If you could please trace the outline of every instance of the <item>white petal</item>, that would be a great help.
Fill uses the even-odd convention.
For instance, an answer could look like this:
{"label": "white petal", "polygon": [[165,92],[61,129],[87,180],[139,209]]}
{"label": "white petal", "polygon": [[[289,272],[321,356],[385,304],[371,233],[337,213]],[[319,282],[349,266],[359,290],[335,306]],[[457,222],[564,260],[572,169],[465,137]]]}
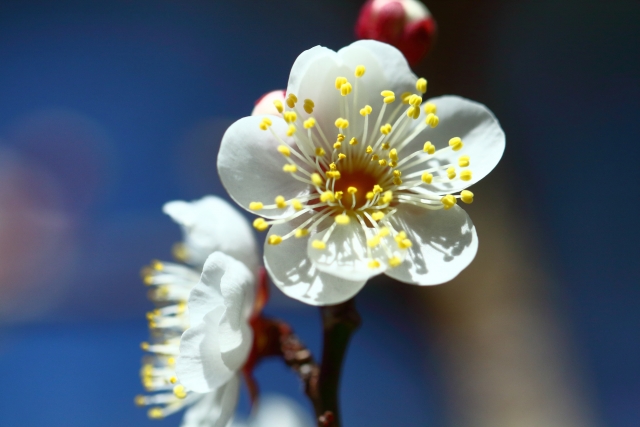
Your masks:
{"label": "white petal", "polygon": [[181,427],[225,427],[234,414],[238,401],[240,380],[238,375],[234,375],[228,382],[212,392],[206,394],[201,400],[186,411],[182,422]]}
{"label": "white petal", "polygon": [[257,244],[251,227],[245,218],[227,202],[217,196],[206,196],[201,199],[190,202],[182,201],[173,201],[165,204],[162,210],[176,222],[182,226],[186,250],[187,262],[193,265],[201,266],[209,255],[216,251],[221,251],[245,263],[251,271],[256,271],[258,267],[258,261]]}
{"label": "white petal", "polygon": [[404,262],[396,268],[391,268],[386,271],[387,275],[403,282],[420,285],[434,285],[443,283],[452,279],[468,266],[475,256],[478,246],[476,230],[466,212],[457,205],[448,210],[430,210],[404,204],[399,206],[397,211],[392,220],[397,229],[404,230],[413,244]]}
{"label": "white petal", "polygon": [[[367,245],[367,240],[375,235],[373,230],[367,228],[367,235],[359,222],[352,218],[349,224],[335,226],[326,243],[325,249],[314,249],[312,242],[316,240],[322,240],[330,230],[329,228],[309,238],[307,250],[309,257],[318,269],[328,274],[348,280],[366,280],[385,271],[388,267],[389,256],[397,256],[402,260],[404,256],[404,251],[399,251],[396,244],[390,236],[385,237],[380,244],[371,249]],[[380,263],[378,267],[373,268],[368,265],[374,260]],[[389,251],[388,255],[385,250]]]}
{"label": "white petal", "polygon": [[244,264],[227,255],[217,252],[210,256],[205,263],[200,281],[190,293],[188,305],[191,326],[199,325],[205,316],[215,307],[222,306],[225,310],[219,321],[218,337],[221,356],[229,370],[238,370],[245,362],[250,350],[253,337],[248,321],[253,306],[256,279]]}
{"label": "white petal", "polygon": [[[273,204],[276,197],[282,195],[286,200],[307,194],[309,189],[307,184],[298,181],[282,170],[283,165],[287,163],[283,156],[276,150],[281,143],[272,134],[270,130],[264,131],[258,127],[264,116],[249,116],[241,119],[232,124],[223,136],[217,162],[219,175],[224,186],[235,201],[249,211],[250,202],[261,202],[266,205]],[[269,116],[272,121],[272,129],[279,135],[286,144],[291,145],[291,139],[286,136],[287,124],[283,119],[273,116]],[[262,210],[258,213],[265,218],[276,218],[287,215],[294,211],[292,207],[285,209]]]}
{"label": "white petal", "polygon": [[256,416],[251,423],[251,427],[313,427],[313,424],[308,414],[294,401],[283,396],[276,396],[272,395],[261,398],[259,404]]}
{"label": "white petal", "polygon": [[222,386],[234,375],[234,371],[230,370],[223,361],[220,348],[219,333],[219,323],[225,311],[224,306],[216,306],[202,320],[202,322],[189,328],[183,333],[180,343],[180,353],[176,365],[176,372],[181,383],[191,390],[200,393],[206,393]]}
{"label": "white petal", "polygon": [[[431,141],[437,149],[448,147],[449,140],[454,137],[460,137],[463,142],[463,148],[458,151],[448,149],[437,155],[429,165],[440,165],[453,164],[458,173],[464,169],[472,170],[472,178],[469,182],[458,179],[443,183],[436,183],[424,186],[427,190],[441,194],[457,192],[470,186],[484,177],[495,167],[502,156],[505,148],[505,135],[493,113],[484,105],[467,99],[454,96],[444,96],[427,101],[437,105],[437,114],[440,120],[439,125],[435,128],[428,128],[417,136],[402,152],[401,157],[422,149],[425,141]],[[468,155],[470,159],[470,166],[466,168],[459,167],[458,160],[462,155]],[[417,171],[425,168],[414,168],[402,171],[405,176],[412,171]],[[422,115],[416,122],[425,120]]]}
{"label": "white petal", "polygon": [[[359,65],[364,65],[367,69],[363,78],[364,83],[369,72],[373,70],[374,62],[381,71],[384,81],[385,87],[377,90],[375,94],[380,101],[376,105],[381,105],[380,91],[385,90],[392,90],[396,95],[396,100],[392,105],[395,107],[400,101],[400,95],[405,92],[417,93],[415,85],[417,80],[416,75],[412,72],[403,54],[396,48],[388,44],[373,40],[359,40],[341,49],[338,54],[352,70]],[[367,85],[366,90],[370,89]]]}
{"label": "white petal", "polygon": [[[290,238],[275,246],[265,244],[264,255],[265,266],[269,273],[271,278],[278,288],[290,297],[315,306],[338,304],[352,298],[365,284],[367,280],[346,280],[322,272],[315,267],[307,255],[307,244],[308,238]],[[271,227],[269,234],[284,235],[293,229],[293,225],[288,223]]]}

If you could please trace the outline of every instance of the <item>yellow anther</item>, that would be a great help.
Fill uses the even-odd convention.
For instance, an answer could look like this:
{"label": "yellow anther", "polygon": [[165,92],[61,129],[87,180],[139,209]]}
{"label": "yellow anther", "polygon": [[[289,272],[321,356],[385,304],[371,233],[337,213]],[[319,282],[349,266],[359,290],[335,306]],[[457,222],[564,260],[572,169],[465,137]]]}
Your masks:
{"label": "yellow anther", "polygon": [[310,178],[311,178],[312,183],[316,186],[322,186],[324,182],[320,175],[317,173],[312,173]]}
{"label": "yellow anther", "polygon": [[338,118],[335,122],[335,126],[339,129],[344,129],[348,128],[349,124],[348,120],[342,118]]}
{"label": "yellow anther", "polygon": [[342,147],[342,143],[340,141],[336,141],[338,142],[335,142],[333,146],[335,150],[336,149],[340,149]]}
{"label": "yellow anther", "polygon": [[402,174],[403,173],[399,170],[395,170],[394,169],[393,174],[396,177],[400,177]]}
{"label": "yellow anther", "polygon": [[436,114],[437,110],[437,106],[434,104],[430,102],[427,102],[425,105],[424,110],[426,114]]}
{"label": "yellow anther", "polygon": [[149,343],[145,342],[142,342],[140,345],[141,349],[145,351],[147,351],[149,348]]}
{"label": "yellow anther", "polygon": [[374,269],[379,268],[381,264],[380,263],[380,262],[376,260],[373,260],[368,263],[368,267]]}
{"label": "yellow anther", "polygon": [[415,120],[419,118],[420,114],[420,110],[419,107],[411,106],[407,111],[407,116]]}
{"label": "yellow anther", "polygon": [[164,269],[164,266],[162,262],[158,260],[153,260],[151,263],[151,268],[157,271],[160,271]]}
{"label": "yellow anther", "polygon": [[389,161],[388,165],[392,168],[396,167],[397,166],[397,162],[393,161]]}
{"label": "yellow anther", "polygon": [[172,254],[174,257],[176,259],[183,262],[187,259],[188,255],[188,251],[186,247],[183,243],[179,242],[173,245],[172,250]]}
{"label": "yellow anther", "polygon": [[296,230],[295,235],[296,238],[301,238],[306,236],[309,234],[309,230],[304,228]]}
{"label": "yellow anther", "polygon": [[431,184],[433,180],[433,175],[429,173],[426,172],[422,174],[421,179],[424,183],[429,184]]}
{"label": "yellow anther", "polygon": [[267,228],[268,230],[269,224],[262,218],[256,218],[253,223],[254,228],[255,228],[259,231],[265,231]]}
{"label": "yellow anther", "polygon": [[338,160],[342,160],[346,158],[347,156],[345,155],[347,154],[342,153],[338,154]]}
{"label": "yellow anther", "polygon": [[169,380],[171,384],[176,384],[178,380],[176,376],[172,376]]}
{"label": "yellow anther", "polygon": [[366,149],[366,153],[370,154],[374,151],[373,150],[372,146],[369,145]]}
{"label": "yellow anther", "polygon": [[319,157],[321,157],[325,155],[325,150],[323,148],[319,147],[318,146],[315,150],[315,155]]}
{"label": "yellow anther", "polygon": [[304,102],[303,107],[306,113],[311,114],[313,113],[313,110],[315,106],[313,101],[310,99],[305,99]]}
{"label": "yellow anther", "polygon": [[447,210],[451,208],[456,205],[456,198],[452,195],[447,195],[443,197],[442,196],[441,201],[444,206],[444,209]]}
{"label": "yellow anther", "polygon": [[400,232],[395,235],[397,236],[394,236],[394,240],[398,243],[402,241],[402,240],[407,238],[406,232],[402,231],[400,231]]}
{"label": "yellow anther", "polygon": [[407,101],[412,106],[418,106],[421,104],[422,100],[422,99],[420,96],[413,94],[411,95],[410,95]]}
{"label": "yellow anther", "polygon": [[472,173],[471,171],[467,169],[468,170],[463,170],[460,174],[460,179],[464,181],[470,181],[472,178]]}
{"label": "yellow anther", "polygon": [[258,202],[253,202],[249,203],[249,209],[251,209],[253,211],[258,211],[264,207],[264,206],[262,203]]}
{"label": "yellow anther", "polygon": [[344,214],[340,214],[340,215],[335,216],[335,222],[340,225],[346,225],[350,223],[350,218],[348,215]]}
{"label": "yellow anther", "polygon": [[347,82],[343,84],[342,85],[340,89],[341,93],[342,96],[346,96],[351,93],[352,89],[352,85],[348,82]]}
{"label": "yellow anther", "polygon": [[297,211],[299,211],[303,209],[304,207],[302,203],[297,199],[293,199],[291,202],[292,207]]}
{"label": "yellow anther", "polygon": [[394,92],[389,90],[384,90],[381,92],[381,96],[385,97],[390,96],[395,96]]}
{"label": "yellow anther", "polygon": [[337,191],[336,190],[335,195],[336,200],[341,200],[343,197],[343,193],[344,195],[343,191]]}
{"label": "yellow anther", "polygon": [[449,139],[449,146],[452,147],[453,151],[457,151],[461,149],[463,147],[463,143],[461,139],[462,138],[456,137]]}
{"label": "yellow anther", "polygon": [[432,128],[433,128],[437,127],[439,123],[439,119],[437,115],[430,113],[432,114],[428,114],[426,119],[425,122],[428,125]]}
{"label": "yellow anther", "polygon": [[277,235],[270,235],[267,240],[268,244],[272,245],[276,245],[280,244],[283,240],[281,236]]}
{"label": "yellow anther", "polygon": [[275,202],[278,208],[282,209],[287,207],[287,204],[285,198],[282,196],[278,196],[275,198]]}
{"label": "yellow anther", "polygon": [[436,150],[435,146],[429,141],[425,142],[423,150],[423,151],[431,155],[432,154],[434,154]]}
{"label": "yellow anther", "polygon": [[384,159],[382,159],[378,161],[379,165],[381,166],[385,166],[387,165],[387,161]]}
{"label": "yellow anther", "polygon": [[347,82],[347,79],[344,77],[337,77],[335,81],[335,88],[339,90],[340,90],[343,84]]}
{"label": "yellow anther", "polygon": [[290,149],[288,146],[284,145],[280,145],[277,149],[279,153],[280,153],[285,156],[288,157],[291,155]]}
{"label": "yellow anther", "polygon": [[378,234],[378,236],[383,237],[389,236],[390,232],[389,228],[385,227],[384,227],[382,228],[381,228]]}
{"label": "yellow anther", "polygon": [[364,65],[358,65],[355,70],[355,77],[359,78],[363,76],[365,73],[366,69]]}
{"label": "yellow anther", "polygon": [[395,96],[391,95],[392,96],[387,96],[383,98],[383,102],[386,104],[389,104],[394,102],[395,100]]}
{"label": "yellow anther", "polygon": [[349,142],[349,144],[353,146],[353,145],[357,145],[358,144],[358,140],[354,137],[353,136]]}
{"label": "yellow anther", "polygon": [[259,125],[259,127],[261,130],[266,131],[269,127],[268,123],[267,125],[263,120]]}
{"label": "yellow anther", "polygon": [[290,93],[291,94],[288,94],[286,101],[288,107],[290,108],[294,108],[298,100],[296,96],[294,94]]}
{"label": "yellow anther", "polygon": [[371,161],[377,161],[379,158],[380,157],[376,154],[374,154],[371,159]]}
{"label": "yellow anther", "polygon": [[284,120],[288,123],[292,123],[296,121],[297,119],[297,114],[293,111],[288,111],[284,113]]}
{"label": "yellow anther", "polygon": [[427,90],[427,80],[423,78],[419,78],[416,83],[416,89],[420,92],[424,94]]}
{"label": "yellow anther", "polygon": [[393,199],[393,192],[389,190],[390,191],[387,191],[383,194],[382,201],[385,205],[386,204],[390,203]]}
{"label": "yellow anther", "polygon": [[268,117],[264,117],[262,120],[262,122],[266,124],[267,126],[271,126],[272,125],[272,121]]}
{"label": "yellow anther", "polygon": [[335,162],[333,162],[329,165],[330,169],[330,170],[334,171],[337,170],[337,166]]}
{"label": "yellow anther", "polygon": [[372,192],[367,192],[366,195],[366,199],[369,200],[373,199],[374,195],[374,193]]}
{"label": "yellow anther", "polygon": [[393,148],[395,149],[391,149],[389,153],[389,157],[391,160],[398,161],[398,154],[397,149]]}
{"label": "yellow anther", "polygon": [[401,99],[403,104],[409,104],[410,97],[414,95],[410,92],[405,92],[401,94],[400,99]]}
{"label": "yellow anther", "polygon": [[284,109],[282,102],[279,100],[274,100],[273,103],[279,113],[281,113],[285,110]]}
{"label": "yellow anther", "polygon": [[467,204],[471,204],[473,201],[474,195],[471,191],[465,190],[463,190],[460,194],[461,198],[460,196],[461,201]]}
{"label": "yellow anther", "polygon": [[448,168],[447,167],[446,174],[447,172],[447,176],[450,180],[455,178],[456,176],[456,172],[454,167],[452,166]]}
{"label": "yellow anther", "polygon": [[144,396],[142,395],[138,395],[134,397],[134,402],[136,406],[145,406],[146,401]]}
{"label": "yellow anther", "polygon": [[328,171],[327,170],[326,175],[328,179],[333,179],[337,180],[341,178],[341,173],[338,171]]}
{"label": "yellow anther", "polygon": [[293,164],[285,164],[283,167],[283,171],[289,173],[296,173],[297,171],[297,166]]}
{"label": "yellow anther", "polygon": [[385,135],[387,135],[392,131],[392,127],[390,124],[386,124],[380,127],[380,132]]}
{"label": "yellow anther", "polygon": [[176,362],[176,358],[174,357],[169,357],[167,360],[167,364],[170,366],[174,366]]}
{"label": "yellow anther", "polygon": [[379,245],[381,240],[380,236],[375,236],[371,238],[367,240],[367,243],[368,247],[373,248],[374,248]]}
{"label": "yellow anther", "polygon": [[377,184],[373,186],[373,192],[374,194],[378,194],[382,192],[383,190],[381,186]]}
{"label": "yellow anther", "polygon": [[155,407],[148,410],[148,417],[151,419],[162,419],[164,418],[164,414],[161,408]]}
{"label": "yellow anther", "polygon": [[314,240],[312,243],[312,247],[315,249],[322,250],[326,249],[326,245],[323,241],[319,240]]}
{"label": "yellow anther", "polygon": [[309,118],[303,122],[303,125],[305,129],[309,129],[314,127],[316,124],[316,120],[313,118]]}
{"label": "yellow anther", "polygon": [[402,184],[403,182],[401,178],[396,176],[396,177],[393,178],[393,181],[394,185],[398,186]]}
{"label": "yellow anther", "polygon": [[384,142],[386,143],[381,144],[381,148],[384,150],[388,150],[390,148],[390,144],[388,142]]}
{"label": "yellow anther", "polygon": [[368,105],[367,105],[359,111],[362,116],[366,116],[372,113],[372,107]]}
{"label": "yellow anther", "polygon": [[355,187],[351,186],[349,187],[348,187],[347,191],[348,193],[353,195],[353,194],[357,193],[358,189]]}
{"label": "yellow anther", "polygon": [[406,249],[412,246],[412,242],[409,239],[405,238],[398,241],[397,242],[398,247],[401,249]]}
{"label": "yellow anther", "polygon": [[286,135],[290,137],[294,135],[296,131],[296,127],[292,124],[289,125]]}
{"label": "yellow anther", "polygon": [[345,139],[345,135],[340,133],[340,134],[337,135],[337,141],[339,142],[343,142]]}
{"label": "yellow anther", "polygon": [[464,155],[459,158],[458,163],[460,167],[468,167],[470,163],[470,158],[468,155]]}
{"label": "yellow anther", "polygon": [[335,200],[335,195],[330,191],[324,191],[320,196],[321,203],[322,202],[324,203],[329,202],[334,202]]}
{"label": "yellow anther", "polygon": [[399,266],[402,262],[402,261],[399,257],[395,256],[391,258],[389,258],[388,263],[391,268]]}
{"label": "yellow anther", "polygon": [[381,212],[378,211],[371,214],[371,218],[372,216],[373,220],[378,221],[382,220],[385,216],[385,214]]}
{"label": "yellow anther", "polygon": [[185,386],[181,384],[178,384],[180,385],[176,385],[173,389],[173,392],[176,397],[180,399],[183,399],[187,397],[187,392]]}

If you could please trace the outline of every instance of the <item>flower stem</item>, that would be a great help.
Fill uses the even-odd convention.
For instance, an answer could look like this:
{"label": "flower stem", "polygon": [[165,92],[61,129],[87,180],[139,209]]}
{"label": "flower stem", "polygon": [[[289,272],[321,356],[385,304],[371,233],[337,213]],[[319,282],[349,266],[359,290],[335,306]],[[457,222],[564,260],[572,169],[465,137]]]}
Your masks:
{"label": "flower stem", "polygon": [[353,299],[337,305],[320,307],[323,325],[323,352],[318,387],[323,411],[319,418],[319,425],[323,427],[340,427],[339,398],[339,386],[343,362],[351,336],[361,324],[361,318],[355,307],[355,300]]}

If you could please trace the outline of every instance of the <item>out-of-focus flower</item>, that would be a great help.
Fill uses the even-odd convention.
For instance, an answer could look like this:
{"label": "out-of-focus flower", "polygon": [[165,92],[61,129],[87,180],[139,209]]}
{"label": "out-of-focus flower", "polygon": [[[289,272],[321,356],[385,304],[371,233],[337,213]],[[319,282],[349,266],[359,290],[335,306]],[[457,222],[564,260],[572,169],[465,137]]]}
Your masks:
{"label": "out-of-focus flower", "polygon": [[234,200],[246,209],[261,215],[253,224],[259,231],[271,227],[265,247],[265,265],[273,281],[289,296],[314,305],[335,304],[349,299],[361,289],[369,278],[382,272],[401,281],[421,285],[434,285],[450,280],[470,263],[477,251],[477,234],[467,214],[456,205],[457,199],[470,204],[474,196],[467,188],[490,172],[501,158],[505,143],[504,134],[493,114],[483,105],[459,97],[445,96],[422,103],[427,83],[413,74],[401,53],[390,45],[363,39],[336,52],[322,47],[316,47],[302,53],[292,67],[285,104],[274,102],[283,117],[267,116],[246,117],[234,123],[224,135],[218,157],[218,167],[222,182]]}
{"label": "out-of-focus flower", "polygon": [[[186,330],[182,336],[176,370],[181,382],[187,389],[197,393],[205,393],[216,396],[208,400],[208,409],[204,411],[211,427],[224,427],[232,417],[237,403],[241,373],[252,349],[253,335],[250,320],[254,312],[256,278],[244,264],[219,251],[207,258],[200,281],[191,292],[188,303],[190,328]],[[190,417],[186,414],[185,423]]]}
{"label": "out-of-focus flower", "polygon": [[356,36],[360,39],[371,39],[391,44],[400,50],[405,56],[411,65],[416,65],[429,51],[433,44],[436,34],[436,22],[424,4],[417,0],[368,0],[361,9],[356,25]]}
{"label": "out-of-focus flower", "polygon": [[234,421],[231,427],[314,427],[314,424],[310,418],[296,402],[282,396],[270,396],[261,397],[255,417],[246,422]]}
{"label": "out-of-focus flower", "polygon": [[[163,210],[182,226],[184,234],[183,244],[176,251],[182,260],[189,262],[192,266],[176,263],[155,261],[143,270],[143,281],[150,287],[149,296],[157,308],[147,315],[150,331],[150,340],[141,345],[148,354],[144,357],[141,372],[142,383],[150,394],[137,396],[135,400],[139,406],[151,406],[148,413],[151,418],[163,418],[188,406],[182,427],[195,427],[215,425],[216,412],[212,410],[224,397],[221,392],[197,393],[186,388],[177,378],[176,364],[179,353],[181,335],[189,328],[190,322],[187,300],[191,291],[200,281],[202,266],[207,258],[202,255],[207,251],[227,251],[243,259],[246,264],[235,261],[246,269],[257,269],[256,243],[249,225],[245,219],[225,201],[212,195],[193,202],[176,201],[167,203]],[[227,391],[233,387],[239,384],[230,384]]]}
{"label": "out-of-focus flower", "polygon": [[254,108],[251,114],[252,116],[259,115],[272,115],[281,116],[281,115],[275,106],[274,101],[280,102],[281,104],[285,102],[285,90],[275,90],[265,94],[261,98],[256,101]]}

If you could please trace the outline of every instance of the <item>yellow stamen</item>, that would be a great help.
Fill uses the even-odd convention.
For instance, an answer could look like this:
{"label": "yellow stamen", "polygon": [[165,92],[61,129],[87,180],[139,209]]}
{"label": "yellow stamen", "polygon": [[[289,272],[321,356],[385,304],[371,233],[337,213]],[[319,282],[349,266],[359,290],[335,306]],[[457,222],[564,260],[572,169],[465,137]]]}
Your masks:
{"label": "yellow stamen", "polygon": [[387,204],[391,202],[393,198],[393,194],[392,191],[386,191],[383,196],[382,198],[382,202],[385,204]]}
{"label": "yellow stamen", "polygon": [[311,114],[313,113],[314,106],[315,106],[313,101],[310,99],[305,99],[304,102],[303,107],[306,113]]}
{"label": "yellow stamen", "polygon": [[372,107],[368,105],[367,105],[359,111],[362,116],[366,116],[372,113]]}
{"label": "yellow stamen", "polygon": [[301,238],[307,236],[309,232],[309,230],[305,229],[298,229],[297,231],[296,229],[295,236],[297,238]]}
{"label": "yellow stamen", "polygon": [[372,192],[367,192],[366,195],[366,199],[369,200],[373,199],[374,195],[374,193]]}
{"label": "yellow stamen", "polygon": [[296,127],[292,124],[290,125],[289,126],[286,134],[290,137],[294,135],[296,131]]}
{"label": "yellow stamen", "polygon": [[305,129],[309,129],[314,127],[316,124],[316,120],[313,118],[309,118],[303,122],[303,125]]}
{"label": "yellow stamen", "polygon": [[187,392],[185,386],[180,384],[181,385],[177,385],[173,388],[173,392],[176,397],[180,399],[182,399],[186,398],[187,394]]}
{"label": "yellow stamen", "polygon": [[266,222],[264,218],[256,218],[253,223],[254,228],[255,228],[259,231],[265,231],[269,226],[267,222]]}
{"label": "yellow stamen", "polygon": [[375,236],[371,238],[367,241],[367,243],[368,247],[373,248],[374,248],[379,245],[381,240],[380,236]]}
{"label": "yellow stamen", "polygon": [[290,93],[291,94],[288,94],[286,101],[287,106],[290,108],[294,108],[298,100],[296,96],[294,94]]}
{"label": "yellow stamen", "polygon": [[472,173],[469,169],[465,170],[460,173],[460,179],[464,181],[470,181],[472,178]]}
{"label": "yellow stamen", "polygon": [[474,195],[471,191],[465,190],[464,190],[460,193],[461,197],[461,201],[467,204],[471,204],[473,201]]}
{"label": "yellow stamen", "polygon": [[165,417],[161,408],[156,407],[154,408],[149,409],[148,413],[148,417],[151,419],[162,419]]}
{"label": "yellow stamen", "polygon": [[323,185],[324,182],[320,175],[317,173],[313,173],[311,176],[311,180],[312,182],[315,186],[319,186]]}
{"label": "yellow stamen", "polygon": [[381,237],[385,237],[389,235],[390,233],[390,232],[389,228],[385,227],[384,227],[382,228],[381,228],[379,233],[377,234]]}
{"label": "yellow stamen", "polygon": [[381,166],[385,166],[387,165],[387,161],[384,159],[382,159],[378,161],[379,165]]}
{"label": "yellow stamen", "polygon": [[358,78],[362,77],[365,73],[366,69],[364,65],[358,65],[355,70],[355,76]]}
{"label": "yellow stamen", "polygon": [[454,167],[452,166],[446,170],[447,175],[450,180],[455,178],[456,176],[456,172]]}
{"label": "yellow stamen", "polygon": [[330,169],[330,170],[334,171],[337,170],[337,166],[335,162],[333,162],[329,165]]}
{"label": "yellow stamen", "polygon": [[393,173],[394,176],[399,177],[403,174],[402,173],[400,170],[394,170]]}
{"label": "yellow stamen", "polygon": [[354,137],[353,136],[349,142],[349,144],[353,146],[353,145],[357,145],[358,144],[358,140]]}
{"label": "yellow stamen", "polygon": [[352,89],[352,85],[348,82],[342,84],[340,89],[341,93],[342,96],[346,96],[351,93]]}
{"label": "yellow stamen", "polygon": [[395,100],[395,93],[389,90],[385,90],[381,92],[381,96],[383,96],[383,102],[387,104],[393,103]]}
{"label": "yellow stamen", "polygon": [[293,164],[285,164],[283,167],[283,171],[289,173],[293,173],[297,172],[297,166]]}
{"label": "yellow stamen", "polygon": [[337,191],[336,190],[335,195],[336,200],[341,200],[343,197],[343,193],[344,195],[343,191]]}
{"label": "yellow stamen", "polygon": [[335,197],[333,193],[330,191],[324,191],[320,196],[320,198],[321,202],[325,203],[326,202],[333,202],[335,201]]}
{"label": "yellow stamen", "polygon": [[334,149],[340,149],[342,147],[342,143],[338,141],[333,145]]}
{"label": "yellow stamen", "polygon": [[393,148],[395,149],[391,149],[391,151],[389,153],[389,157],[391,160],[398,161],[398,156],[397,149]]}
{"label": "yellow stamen", "polygon": [[381,186],[377,184],[376,183],[373,187],[373,192],[374,194],[378,194],[382,192],[383,190]]}
{"label": "yellow stamen", "polygon": [[413,94],[410,92],[406,92],[402,93],[400,98],[401,98],[403,104],[409,104],[409,100],[410,98]]}
{"label": "yellow stamen", "polygon": [[296,121],[297,119],[297,114],[293,111],[289,111],[285,112],[283,117],[286,122],[288,123],[292,123]]}
{"label": "yellow stamen", "polygon": [[394,177],[393,181],[394,185],[398,186],[402,184],[404,182],[398,177]]}
{"label": "yellow stamen", "polygon": [[468,155],[464,155],[459,158],[458,163],[460,167],[468,167],[470,163],[470,158]]}
{"label": "yellow stamen", "polygon": [[373,152],[373,148],[369,145],[366,149],[366,153],[369,154],[371,154]]}
{"label": "yellow stamen", "polygon": [[270,235],[267,240],[268,244],[272,245],[276,245],[280,244],[283,240],[281,236],[277,235]]}
{"label": "yellow stamen", "polygon": [[277,149],[279,153],[280,153],[286,157],[289,157],[291,154],[290,149],[288,146],[284,145],[280,145]]}
{"label": "yellow stamen", "polygon": [[415,120],[419,118],[420,114],[420,110],[418,107],[412,106],[407,110],[407,116]]}
{"label": "yellow stamen", "polygon": [[376,260],[372,260],[372,261],[368,263],[368,267],[374,269],[379,268],[381,264],[380,263],[380,262]]}
{"label": "yellow stamen", "polygon": [[293,199],[291,202],[291,204],[296,211],[299,211],[303,209],[304,207],[302,203],[298,200],[297,199]]}
{"label": "yellow stamen", "polygon": [[399,266],[402,262],[402,261],[399,257],[395,256],[391,258],[389,258],[388,263],[391,268]]}
{"label": "yellow stamen", "polygon": [[348,186],[347,192],[350,194],[354,194],[359,190],[355,187],[351,186],[349,188]]}
{"label": "yellow stamen", "polygon": [[433,128],[437,127],[439,123],[439,119],[437,115],[430,113],[432,114],[428,114],[426,119],[425,122],[428,125],[432,128]]}
{"label": "yellow stamen", "polygon": [[273,103],[279,113],[281,113],[285,110],[284,109],[282,102],[279,100],[274,100]]}
{"label": "yellow stamen", "polygon": [[335,81],[335,88],[338,90],[340,90],[343,84],[347,82],[347,79],[344,77],[337,77]]}
{"label": "yellow stamen", "polygon": [[284,197],[282,196],[278,196],[275,198],[275,202],[278,208],[282,209],[287,207],[287,204]]}
{"label": "yellow stamen", "polygon": [[430,102],[427,102],[425,105],[424,110],[426,114],[436,114],[437,110],[437,106],[434,104]]}
{"label": "yellow stamen", "polygon": [[340,214],[340,215],[335,216],[335,222],[340,225],[346,225],[350,223],[350,218],[348,215],[344,214]]}
{"label": "yellow stamen", "polygon": [[397,244],[400,249],[406,249],[412,246],[412,242],[409,239],[405,238],[403,239],[398,241]]}
{"label": "yellow stamen", "polygon": [[380,127],[380,132],[385,135],[387,135],[392,131],[392,127],[390,124],[386,124]]}
{"label": "yellow stamen", "polygon": [[348,120],[342,118],[338,118],[335,122],[335,126],[339,129],[344,129],[348,128],[349,124]]}
{"label": "yellow stamen", "polygon": [[433,175],[429,173],[426,172],[422,174],[421,179],[424,183],[429,184],[431,184],[433,179]]}
{"label": "yellow stamen", "polygon": [[326,249],[326,245],[323,241],[319,240],[314,240],[312,243],[312,247],[319,250],[323,250]]}
{"label": "yellow stamen", "polygon": [[337,141],[339,142],[343,142],[345,138],[345,135],[340,133],[340,134],[337,135]]}
{"label": "yellow stamen", "polygon": [[449,139],[449,146],[452,147],[453,151],[458,151],[463,147],[463,143],[461,139],[462,138],[456,137]]}
{"label": "yellow stamen", "polygon": [[416,89],[420,92],[424,94],[427,90],[427,80],[423,78],[419,78],[416,83]]}
{"label": "yellow stamen", "polygon": [[432,154],[434,154],[436,150],[434,145],[429,141],[425,142],[423,150],[423,151],[431,155]]}
{"label": "yellow stamen", "polygon": [[388,150],[390,148],[390,144],[386,142],[382,144],[381,143],[381,148],[384,150]]}
{"label": "yellow stamen", "polygon": [[375,212],[371,214],[371,217],[374,219],[372,220],[378,221],[382,220],[385,216],[384,213],[380,212]]}
{"label": "yellow stamen", "polygon": [[447,195],[443,197],[442,196],[441,201],[444,206],[444,209],[447,210],[451,208],[456,205],[456,198],[452,195]]}
{"label": "yellow stamen", "polygon": [[323,148],[319,147],[318,146],[315,150],[315,155],[319,157],[321,157],[325,155],[325,150]]}

